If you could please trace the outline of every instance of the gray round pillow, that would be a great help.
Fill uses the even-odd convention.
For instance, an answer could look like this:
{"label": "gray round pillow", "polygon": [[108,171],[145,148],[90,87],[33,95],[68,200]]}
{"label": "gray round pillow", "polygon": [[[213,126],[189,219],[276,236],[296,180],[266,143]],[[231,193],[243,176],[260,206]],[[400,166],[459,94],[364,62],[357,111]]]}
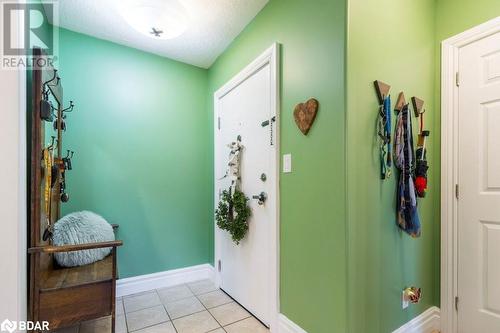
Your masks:
{"label": "gray round pillow", "polygon": [[[82,211],[69,214],[63,217],[54,224],[53,237],[53,244],[57,246],[82,244],[100,242],[111,241],[115,240],[115,238],[112,226],[102,217],[90,211]],[[111,248],[96,249],[68,252],[55,253],[54,255],[57,262],[60,266],[67,267],[81,266],[95,262],[103,259],[111,253]]]}

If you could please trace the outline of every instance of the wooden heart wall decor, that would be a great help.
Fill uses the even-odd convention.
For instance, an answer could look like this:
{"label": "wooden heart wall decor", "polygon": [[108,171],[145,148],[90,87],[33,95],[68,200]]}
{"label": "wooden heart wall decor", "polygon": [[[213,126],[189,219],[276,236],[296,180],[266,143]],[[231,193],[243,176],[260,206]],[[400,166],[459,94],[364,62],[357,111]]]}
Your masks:
{"label": "wooden heart wall decor", "polygon": [[294,113],[294,118],[297,125],[301,132],[305,135],[307,135],[313,124],[315,120],[319,106],[319,102],[316,99],[312,98],[307,101],[308,102],[298,104],[295,108]]}

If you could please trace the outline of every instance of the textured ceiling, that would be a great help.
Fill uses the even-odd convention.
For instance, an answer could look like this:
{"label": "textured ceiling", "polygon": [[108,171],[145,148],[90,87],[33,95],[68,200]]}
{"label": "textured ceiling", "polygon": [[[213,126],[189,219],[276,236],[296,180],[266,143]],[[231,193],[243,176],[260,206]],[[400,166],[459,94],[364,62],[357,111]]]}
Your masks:
{"label": "textured ceiling", "polygon": [[216,59],[255,16],[267,4],[268,0],[179,0],[189,13],[190,19],[187,31],[177,38],[166,40],[153,39],[138,32],[125,21],[119,11],[120,0],[60,0],[59,5],[59,26],[64,28],[146,51],[200,67],[207,68],[211,66]]}

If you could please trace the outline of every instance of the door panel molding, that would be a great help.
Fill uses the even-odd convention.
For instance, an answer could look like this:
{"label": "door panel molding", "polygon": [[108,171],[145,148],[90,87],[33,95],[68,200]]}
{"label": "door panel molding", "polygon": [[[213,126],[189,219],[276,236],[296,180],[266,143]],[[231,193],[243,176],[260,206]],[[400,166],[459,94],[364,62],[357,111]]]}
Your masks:
{"label": "door panel molding", "polygon": [[[218,142],[219,130],[220,101],[226,95],[264,67],[269,65],[270,69],[270,81],[271,117],[275,117],[273,129],[272,138],[275,148],[274,158],[271,162],[270,173],[276,176],[268,179],[274,182],[273,187],[276,194],[269,198],[266,204],[273,205],[275,213],[273,217],[270,237],[271,240],[269,257],[270,263],[269,286],[271,292],[269,294],[269,303],[271,307],[271,313],[270,328],[271,332],[278,332],[279,298],[279,282],[280,278],[279,267],[279,232],[280,228],[279,217],[279,182],[280,130],[280,119],[279,115],[280,107],[280,48],[278,42],[274,44],[214,93],[214,145],[223,144]],[[216,225],[214,222],[214,259],[217,261],[220,256],[220,234]],[[217,156],[214,156],[214,179],[216,180],[221,177],[217,173]],[[215,275],[215,283],[219,288],[221,280],[220,273],[216,268]],[[218,202],[218,194],[214,182],[214,206],[216,209]]]}
{"label": "door panel molding", "polygon": [[458,117],[460,75],[458,74],[459,64],[459,52],[461,48],[487,37],[500,32],[500,16],[487,22],[448,39],[442,42],[441,97],[441,328],[444,333],[456,333],[458,320],[455,301],[458,290],[457,286],[458,276],[458,198],[458,152],[458,130],[459,126]]}

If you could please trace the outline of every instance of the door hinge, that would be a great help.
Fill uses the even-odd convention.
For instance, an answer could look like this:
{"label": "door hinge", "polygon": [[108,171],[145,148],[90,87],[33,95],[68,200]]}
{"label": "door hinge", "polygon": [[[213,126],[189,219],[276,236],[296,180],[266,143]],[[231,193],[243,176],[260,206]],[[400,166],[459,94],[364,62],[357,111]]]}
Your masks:
{"label": "door hinge", "polygon": [[221,127],[221,120],[219,116],[218,118],[218,128],[220,131]]}
{"label": "door hinge", "polygon": [[459,307],[459,298],[457,295],[455,298],[455,309],[458,313]]}
{"label": "door hinge", "polygon": [[222,269],[221,265],[222,267],[221,260],[218,260],[218,272],[221,272],[221,267]]}
{"label": "door hinge", "polygon": [[459,87],[460,85],[460,79],[459,72],[456,72],[456,86]]}
{"label": "door hinge", "polygon": [[455,186],[455,194],[457,201],[459,198],[459,186],[457,183]]}

